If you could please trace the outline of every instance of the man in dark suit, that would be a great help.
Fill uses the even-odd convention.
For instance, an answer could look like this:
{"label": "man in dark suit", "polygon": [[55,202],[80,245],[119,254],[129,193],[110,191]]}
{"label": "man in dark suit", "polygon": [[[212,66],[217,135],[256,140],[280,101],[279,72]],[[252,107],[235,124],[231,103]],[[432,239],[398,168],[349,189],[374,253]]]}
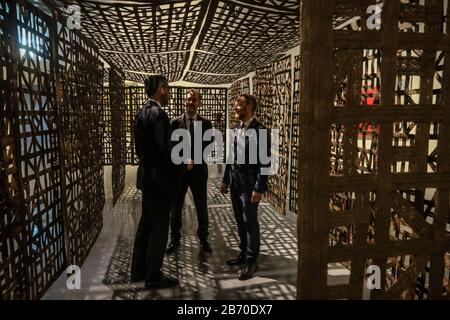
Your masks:
{"label": "man in dark suit", "polygon": [[[241,253],[237,257],[227,261],[227,265],[242,265],[238,275],[239,280],[245,280],[251,278],[257,270],[257,260],[260,249],[260,231],[258,219],[258,206],[263,194],[267,189],[267,183],[270,166],[270,143],[268,131],[254,116],[257,104],[253,96],[245,94],[238,97],[234,105],[235,117],[241,121],[233,130],[231,142],[233,143],[231,152],[232,156],[232,165],[228,160],[220,190],[222,194],[226,194],[230,188],[233,209],[238,229]],[[267,159],[263,161],[261,154],[264,154]],[[265,141],[260,137],[266,133]],[[259,152],[261,148],[263,153]]]}
{"label": "man in dark suit", "polygon": [[169,103],[169,88],[167,80],[163,76],[155,75],[148,78],[145,82],[146,92],[149,98],[135,117],[134,133],[136,152],[140,160],[140,165],[138,171],[138,186],[142,191],[142,212],[135,239],[131,270],[131,281],[133,282],[145,280],[145,288],[162,288],[175,286],[179,283],[177,279],[163,275],[161,271],[168,238],[168,231],[170,212],[170,206],[172,195],[171,184],[174,180],[175,174],[175,167],[172,163],[170,155],[170,124],[168,115],[161,109]]}
{"label": "man in dark suit", "polygon": [[[190,156],[182,155],[187,161],[183,164],[179,176],[180,181],[174,207],[172,211],[170,224],[171,228],[171,241],[167,249],[168,254],[176,251],[180,245],[182,221],[182,211],[186,194],[188,187],[191,190],[196,209],[198,225],[197,235],[199,239],[201,248],[207,252],[212,252],[211,247],[207,240],[209,223],[208,219],[207,198],[207,189],[208,169],[207,164],[203,158],[203,151],[210,142],[206,142],[202,139],[204,132],[212,128],[212,122],[198,115],[198,111],[201,101],[201,95],[195,90],[192,89],[188,91],[185,101],[185,113],[171,121],[171,131],[173,132],[178,129],[185,129],[189,131],[190,151]],[[201,126],[201,134],[194,134],[194,131],[200,130]],[[199,153],[194,158],[195,150]],[[195,148],[196,145],[201,148]]]}

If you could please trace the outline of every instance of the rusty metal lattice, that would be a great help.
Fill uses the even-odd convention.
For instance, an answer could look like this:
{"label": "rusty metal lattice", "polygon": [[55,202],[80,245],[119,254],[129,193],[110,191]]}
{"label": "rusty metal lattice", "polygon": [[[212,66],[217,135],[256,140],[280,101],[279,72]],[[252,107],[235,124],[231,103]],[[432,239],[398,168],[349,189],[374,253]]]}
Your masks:
{"label": "rusty metal lattice", "polygon": [[297,207],[298,199],[298,177],[299,139],[299,129],[300,105],[300,56],[294,56],[294,71],[292,111],[292,124],[291,131],[292,129],[291,142],[291,154],[290,158],[291,162],[290,167],[289,190],[289,210],[295,213],[298,213]]}
{"label": "rusty metal lattice", "polygon": [[23,299],[28,297],[26,283],[28,283],[26,271],[26,252],[22,249],[26,240],[23,219],[24,210],[22,201],[20,173],[17,163],[20,152],[20,147],[17,143],[18,128],[15,123],[17,116],[17,107],[13,98],[15,94],[10,79],[17,79],[17,75],[12,62],[14,59],[12,51],[14,36],[8,33],[12,8],[10,3],[2,2],[0,7],[0,120],[0,213],[0,299]]}
{"label": "rusty metal lattice", "polygon": [[27,253],[31,261],[28,265],[30,297],[38,297],[59,275],[65,265],[64,237],[62,207],[61,166],[57,118],[57,108],[54,97],[53,76],[51,72],[51,53],[50,25],[46,19],[32,6],[19,1],[15,7],[17,11],[17,32],[18,60],[18,81],[17,85],[18,93],[18,117],[20,132],[18,137],[21,147],[20,164],[23,186],[23,198],[25,209],[24,223],[26,229],[27,249]]}
{"label": "rusty metal lattice", "polygon": [[110,108],[111,112],[111,130],[112,152],[112,179],[113,201],[114,205],[123,191],[125,186],[125,170],[127,158],[126,151],[126,121],[125,91],[123,74],[121,71],[111,67],[109,71],[110,72],[109,79]]}
{"label": "rusty metal lattice", "polygon": [[139,164],[139,159],[136,154],[135,150],[134,135],[134,123],[135,117],[137,113],[142,106],[144,102],[148,99],[144,87],[125,87],[125,101],[126,115],[125,120],[126,142],[126,154],[127,164],[131,165],[135,165]]}
{"label": "rusty metal lattice", "polygon": [[278,162],[278,168],[277,172],[269,177],[268,184],[267,200],[275,207],[277,211],[284,214],[286,210],[286,203],[288,192],[287,185],[288,181],[289,169],[290,146],[292,111],[292,68],[290,55],[276,61],[269,66],[262,68],[256,70],[256,76],[254,90],[258,104],[257,114],[259,119],[267,128],[279,130],[278,138],[279,148],[277,151],[273,151],[273,156],[275,156]]}
{"label": "rusty metal lattice", "polygon": [[6,299],[38,299],[63,271],[67,263],[82,264],[101,227],[103,202],[103,180],[100,156],[99,110],[102,67],[98,59],[98,53],[76,34],[66,28],[56,17],[52,19],[27,2],[19,0],[2,2],[0,6],[0,47],[2,51],[1,102],[2,123],[1,130],[1,197],[2,215],[0,225],[1,242],[0,283],[0,297]]}
{"label": "rusty metal lattice", "polygon": [[[101,117],[102,143],[103,143],[102,148],[102,165],[112,165],[112,122],[111,115],[110,94],[110,90],[108,86],[104,86],[102,90],[102,110]],[[109,72],[105,71],[106,74],[109,74]]]}
{"label": "rusty metal lattice", "polygon": [[81,7],[82,33],[92,40],[101,50],[102,55],[114,65],[124,70],[126,79],[142,83],[143,77],[142,73],[156,73],[166,75],[170,82],[180,80],[205,84],[228,84],[240,78],[249,72],[281,57],[281,53],[299,44],[299,1],[295,0],[283,1],[241,1],[223,0],[201,1],[179,1],[167,0],[150,3],[140,2],[123,3],[125,2],[102,3],[76,0],[46,0],[62,10],[62,5],[77,4]]}
{"label": "rusty metal lattice", "polygon": [[[381,28],[378,32],[366,12],[367,6],[378,3],[374,1],[364,2],[364,6],[356,1],[337,1],[335,7],[330,7],[327,1],[304,1],[302,10],[301,47],[301,91],[300,146],[302,153],[312,156],[300,157],[299,170],[299,298],[363,298],[416,299],[448,297],[448,252],[450,248],[449,216],[450,150],[446,147],[450,142],[450,123],[448,104],[450,89],[446,80],[450,77],[448,26],[443,0],[412,1],[384,1],[381,16]],[[333,285],[327,282],[327,272],[333,263],[350,270],[347,284]],[[367,291],[365,282],[367,266],[379,266],[381,274],[381,289]],[[320,150],[331,142],[331,151],[328,155]],[[311,44],[318,39],[323,44],[320,49]],[[352,22],[342,22],[357,16]]]}
{"label": "rusty metal lattice", "polygon": [[102,86],[103,78],[103,66],[100,62],[97,50],[93,49],[82,39],[62,23],[56,22],[57,36],[55,42],[58,49],[58,55],[56,61],[57,68],[56,88],[61,94],[57,95],[60,119],[61,156],[63,165],[64,209],[68,263],[80,265],[86,258],[101,229],[102,223],[102,211],[104,203],[103,168],[101,164],[101,153],[102,143],[100,127]]}
{"label": "rusty metal lattice", "polygon": [[257,110],[257,115],[258,117],[266,127],[271,128],[273,124],[272,113],[274,89],[273,82],[273,73],[272,64],[264,67],[257,69],[253,81],[254,82],[253,91],[257,100],[258,107]]}

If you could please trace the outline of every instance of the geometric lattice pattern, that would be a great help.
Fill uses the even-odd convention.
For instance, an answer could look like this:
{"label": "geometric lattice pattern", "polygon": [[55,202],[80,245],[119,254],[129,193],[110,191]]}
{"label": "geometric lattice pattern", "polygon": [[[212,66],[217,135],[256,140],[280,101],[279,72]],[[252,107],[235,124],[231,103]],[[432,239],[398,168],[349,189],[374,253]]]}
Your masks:
{"label": "geometric lattice pattern", "polygon": [[11,3],[1,2],[0,7],[0,120],[0,228],[0,299],[22,299],[27,297],[26,286],[27,280],[25,261],[25,253],[23,249],[25,240],[25,230],[22,217],[24,210],[21,192],[22,188],[18,163],[18,159],[20,152],[20,146],[17,142],[18,128],[15,123],[18,116],[17,107],[15,103],[13,87],[10,81],[16,71],[12,63],[13,59],[12,52],[13,45],[11,37],[6,31],[9,26],[8,22],[12,8]]}
{"label": "geometric lattice pattern", "polygon": [[181,285],[177,288],[164,292],[160,290],[146,290],[138,285],[129,283],[132,247],[139,214],[140,193],[134,187],[127,189],[114,208],[113,213],[115,223],[119,220],[118,241],[102,283],[114,290],[112,299],[156,299],[160,300],[175,299],[295,299],[296,289],[296,265],[297,247],[295,229],[295,215],[291,214],[280,217],[274,209],[265,202],[260,203],[259,216],[261,228],[261,253],[258,260],[259,274],[264,281],[250,284],[236,281],[236,268],[223,265],[229,256],[234,256],[238,249],[239,239],[229,195],[221,195],[217,191],[221,183],[221,178],[208,179],[208,192],[216,196],[208,199],[210,218],[210,236],[214,254],[206,254],[198,249],[198,240],[195,234],[196,228],[196,215],[192,197],[189,193],[183,209],[183,223],[181,245],[180,251],[172,255],[164,255],[163,273],[179,278]]}
{"label": "geometric lattice pattern", "polygon": [[112,180],[113,200],[113,204],[115,204],[122,192],[125,186],[125,182],[126,150],[126,114],[125,97],[124,78],[122,72],[115,68],[111,67],[109,71],[109,89],[111,117],[112,166]]}
{"label": "geometric lattice pattern", "polygon": [[[134,120],[137,113],[148,98],[144,87],[132,86],[124,88],[125,96],[125,115],[122,120],[125,129],[126,143],[126,164],[131,165],[139,165],[139,160],[135,152],[134,137]],[[212,122],[214,128],[220,131],[225,139],[226,105],[227,89],[223,88],[193,88],[201,94],[202,98],[201,104],[199,110],[199,114]],[[167,106],[163,108],[168,114],[170,120],[181,115],[185,112],[184,103],[188,90],[192,88],[171,86],[170,89],[171,93],[169,102]],[[109,125],[104,117],[105,123],[105,128]]]}
{"label": "geometric lattice pattern", "polygon": [[57,96],[58,109],[61,122],[60,135],[62,150],[61,156],[64,178],[62,182],[65,191],[63,195],[64,225],[66,237],[67,263],[81,265],[86,258],[102,227],[102,213],[104,202],[103,167],[101,163],[102,147],[102,133],[100,128],[103,78],[103,64],[99,61],[98,50],[92,48],[77,34],[73,32],[64,24],[57,22],[58,67],[57,71],[56,85],[61,94]]}
{"label": "geometric lattice pattern", "polygon": [[[381,16],[381,29],[374,29],[365,7],[357,6],[358,1],[337,1],[335,7],[329,6],[326,0],[313,3],[304,2],[302,20],[308,31],[302,29],[302,60],[300,89],[309,95],[301,95],[300,142],[301,153],[299,179],[299,298],[361,298],[366,282],[368,266],[380,267],[381,289],[370,291],[369,298],[406,299],[449,298],[448,283],[448,253],[450,249],[449,198],[450,176],[450,99],[449,28],[443,0],[410,1],[384,1]],[[332,286],[326,283],[327,268],[336,262],[345,266],[351,271],[348,283]],[[313,48],[318,36],[325,50]],[[329,155],[322,151],[326,146],[331,146]],[[350,23],[343,23],[351,17],[357,17]],[[370,6],[378,1],[367,1]]]}
{"label": "geometric lattice pattern", "polygon": [[225,84],[233,82],[253,70],[279,58],[280,54],[299,44],[299,0],[282,1],[278,0],[254,0],[246,1],[220,0],[158,1],[153,3],[139,2],[98,2],[94,1],[48,0],[62,11],[64,6],[59,4],[78,4],[81,8],[81,32],[99,47],[102,55],[111,64],[125,71],[125,79],[143,83],[144,74],[153,73],[164,74],[170,82],[182,80],[194,83],[211,84]]}
{"label": "geometric lattice pattern", "polygon": [[22,2],[11,8],[12,17],[16,16],[17,20],[10,22],[17,26],[16,30],[18,42],[11,45],[18,48],[17,67],[17,88],[18,100],[15,105],[18,110],[19,137],[20,153],[18,164],[21,169],[21,177],[23,185],[23,201],[25,209],[22,217],[25,229],[27,247],[21,249],[26,250],[27,259],[31,263],[27,265],[28,273],[28,279],[29,297],[36,297],[47,288],[60,273],[65,265],[65,257],[62,203],[63,191],[61,183],[61,162],[57,118],[53,77],[51,72],[52,46],[50,35],[51,24],[34,7]]}
{"label": "geometric lattice pattern", "polygon": [[278,162],[278,168],[277,172],[269,177],[267,197],[267,201],[273,205],[279,212],[284,214],[286,211],[286,202],[288,194],[287,186],[289,173],[290,139],[291,133],[292,109],[292,68],[291,57],[290,55],[276,61],[267,67],[261,68],[256,70],[256,75],[253,80],[254,86],[253,90],[258,103],[257,114],[259,120],[269,129],[278,129],[279,133],[278,137],[279,149],[272,152],[272,157],[276,158]]}
{"label": "geometric lattice pattern", "polygon": [[291,131],[292,129],[291,138],[291,156],[289,186],[289,210],[295,213],[298,213],[297,207],[298,199],[298,165],[299,151],[298,147],[300,142],[299,139],[299,128],[300,106],[300,56],[295,56],[294,75],[294,80],[293,84],[294,86],[292,106],[292,122]]}
{"label": "geometric lattice pattern", "polygon": [[[108,86],[104,86],[102,90],[102,95],[103,99],[102,103],[101,122],[101,130],[103,138],[102,145],[102,165],[112,165],[112,120],[111,115],[110,94],[110,90]],[[110,73],[105,69],[105,75]]]}
{"label": "geometric lattice pattern", "polygon": [[0,5],[0,64],[1,72],[0,187],[0,299],[35,299],[40,297],[60,274],[68,263],[82,264],[101,227],[101,213],[103,206],[103,182],[100,161],[99,102],[102,68],[98,60],[98,52],[89,47],[80,36],[68,30],[55,19],[50,19],[27,1],[3,1]]}

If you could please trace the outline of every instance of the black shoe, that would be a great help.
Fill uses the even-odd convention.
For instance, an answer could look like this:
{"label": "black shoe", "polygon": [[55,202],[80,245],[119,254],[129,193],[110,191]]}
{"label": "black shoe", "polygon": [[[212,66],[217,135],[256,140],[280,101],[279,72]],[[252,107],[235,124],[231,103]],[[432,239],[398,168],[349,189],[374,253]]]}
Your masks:
{"label": "black shoe", "polygon": [[206,241],[201,241],[200,244],[202,250],[206,252],[211,253],[212,251],[212,249],[209,243],[205,240]]}
{"label": "black shoe", "polygon": [[254,262],[247,262],[238,273],[238,279],[242,281],[245,280],[247,280],[253,277],[254,274],[257,270],[257,264]]}
{"label": "black shoe", "polygon": [[156,280],[147,282],[145,284],[145,289],[150,289],[167,288],[177,286],[179,283],[177,279],[172,277],[166,276],[162,276]]}
{"label": "black shoe", "polygon": [[245,258],[243,254],[241,254],[237,257],[232,259],[230,259],[226,261],[227,265],[233,266],[236,265],[240,265],[245,263]]}
{"label": "black shoe", "polygon": [[170,254],[173,253],[179,249],[180,245],[180,241],[178,240],[172,240],[169,245],[167,249],[166,248],[166,252]]}

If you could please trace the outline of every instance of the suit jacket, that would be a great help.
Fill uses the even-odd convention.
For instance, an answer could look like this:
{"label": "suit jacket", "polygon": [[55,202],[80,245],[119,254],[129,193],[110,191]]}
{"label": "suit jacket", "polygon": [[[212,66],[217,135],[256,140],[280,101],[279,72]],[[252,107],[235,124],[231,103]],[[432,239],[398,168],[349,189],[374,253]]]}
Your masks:
{"label": "suit jacket", "polygon": [[[249,136],[245,136],[245,164],[240,164],[236,162],[238,148],[237,139],[237,131],[239,125],[233,128],[233,133],[234,141],[230,141],[234,150],[234,155],[233,164],[227,164],[225,170],[223,181],[226,185],[230,186],[231,190],[240,193],[250,193],[254,191],[261,193],[264,193],[267,189],[268,174],[261,174],[261,168],[269,169],[271,165],[270,163],[263,164],[260,157],[261,139],[259,130],[265,129],[268,135],[265,150],[268,157],[271,155],[270,150],[271,146],[269,130],[261,124],[258,120],[254,119],[249,125],[246,132],[250,133],[249,129],[254,129],[254,132]],[[249,164],[250,155],[250,151],[257,151],[256,164]],[[251,144],[257,144],[255,146]]]}
{"label": "suit jacket", "polygon": [[136,153],[140,160],[137,176],[137,187],[142,190],[145,187],[155,187],[164,188],[168,187],[170,179],[172,178],[175,169],[171,161],[170,152],[171,154],[170,141],[170,123],[166,112],[161,109],[158,104],[148,99],[144,104],[140,111],[136,115],[134,123],[134,136]]}
{"label": "suit jacket", "polygon": [[[184,129],[189,130],[188,124],[188,120],[186,117],[186,113],[180,116],[173,119],[170,124],[170,128],[171,132],[181,128]],[[202,157],[202,164],[195,164],[193,170],[194,174],[199,174],[207,178],[208,176],[208,170],[207,163],[203,161]],[[202,137],[207,130],[213,128],[211,121],[202,117],[197,113],[197,121],[201,121],[202,125]],[[212,141],[203,141],[203,138],[201,142],[202,144],[202,154],[205,149]],[[181,165],[181,174],[187,173],[187,169],[186,165]]]}

